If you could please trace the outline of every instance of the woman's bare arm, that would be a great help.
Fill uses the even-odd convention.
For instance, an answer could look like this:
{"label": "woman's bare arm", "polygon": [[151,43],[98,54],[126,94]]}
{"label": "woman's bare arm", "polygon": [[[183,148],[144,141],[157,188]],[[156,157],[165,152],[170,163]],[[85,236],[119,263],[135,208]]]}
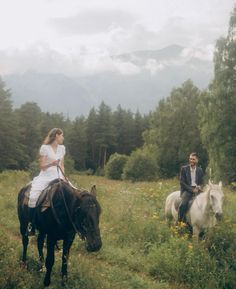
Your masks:
{"label": "woman's bare arm", "polygon": [[46,160],[47,160],[46,156],[40,156],[39,159],[39,166],[41,170],[45,170],[50,167],[53,166],[57,166],[59,163],[59,161],[57,160],[50,162],[52,163],[47,163]]}

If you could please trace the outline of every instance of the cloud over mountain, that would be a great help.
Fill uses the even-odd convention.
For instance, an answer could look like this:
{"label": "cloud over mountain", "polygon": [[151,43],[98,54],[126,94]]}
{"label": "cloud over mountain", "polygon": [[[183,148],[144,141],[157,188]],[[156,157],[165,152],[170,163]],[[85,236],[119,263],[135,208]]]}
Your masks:
{"label": "cloud over mountain", "polygon": [[[8,75],[3,78],[11,90],[14,104],[18,106],[27,101],[36,101],[44,111],[61,112],[72,117],[87,113],[93,107],[97,107],[101,101],[105,101],[111,108],[115,108],[120,104],[123,108],[128,108],[134,111],[138,110],[143,113],[147,113],[155,107],[160,99],[168,96],[173,87],[179,86],[188,79],[192,79],[195,85],[201,88],[206,88],[213,74],[212,67],[212,62],[208,58],[204,56],[204,51],[186,48],[177,45],[173,45],[160,50],[153,50],[137,51],[125,54],[113,56],[105,56],[97,60],[91,59],[83,63],[82,59],[78,60],[79,66],[74,68],[79,71],[67,71],[63,65],[63,71],[57,65],[58,70],[50,73],[46,73],[46,61],[45,64],[45,71],[25,71],[25,73]],[[91,65],[95,65],[95,70],[92,69]],[[43,58],[39,59],[42,63]]]}
{"label": "cloud over mountain", "polygon": [[58,33],[70,35],[85,34],[94,34],[108,32],[112,27],[117,28],[115,27],[120,27],[125,29],[130,27],[134,23],[136,19],[135,15],[132,14],[125,11],[119,10],[114,10],[95,9],[91,10],[86,10],[79,12],[75,15],[64,17],[59,17],[51,19],[49,22],[52,26],[54,26]]}

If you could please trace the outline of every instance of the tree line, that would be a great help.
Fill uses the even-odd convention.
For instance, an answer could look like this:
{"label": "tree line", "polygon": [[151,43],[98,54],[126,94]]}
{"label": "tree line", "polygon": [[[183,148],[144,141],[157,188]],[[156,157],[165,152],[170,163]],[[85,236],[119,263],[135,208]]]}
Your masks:
{"label": "tree line", "polygon": [[143,145],[142,132],[148,128],[149,116],[141,115],[139,112],[133,113],[129,110],[122,109],[119,105],[115,111],[114,111],[102,101],[98,109],[92,108],[89,113],[88,117],[81,116],[73,120],[64,117],[63,114],[55,113],[42,112],[37,103],[31,102],[24,103],[20,108],[13,109],[10,91],[5,88],[4,82],[0,79],[0,170],[11,169],[28,169],[32,163],[37,158],[39,147],[49,130],[54,127],[59,127],[63,129],[65,136],[65,143],[68,156],[73,160],[75,169],[80,170],[90,169],[94,172],[100,168],[103,168],[110,155],[116,152],[123,154],[130,154],[132,150]]}
{"label": "tree line", "polygon": [[141,179],[147,175],[147,179],[169,177],[178,175],[180,166],[185,163],[189,153],[195,150],[200,156],[200,164],[212,179],[230,182],[235,181],[236,162],[236,29],[236,6],[230,16],[228,35],[217,40],[214,55],[214,77],[206,90],[199,90],[190,79],[184,82],[181,86],[173,89],[168,97],[161,100],[149,115],[142,115],[138,112],[134,113],[119,107],[114,111],[102,101],[98,109],[92,108],[89,113],[88,117],[81,116],[72,121],[64,118],[62,114],[43,113],[36,103],[26,103],[17,109],[13,110],[11,100],[10,91],[5,89],[4,83],[0,80],[0,170],[9,169],[27,169],[37,156],[39,146],[43,138],[52,127],[59,127],[63,129],[66,135],[65,142],[69,155],[73,161],[76,170],[90,170],[95,173],[104,168],[110,157],[116,153],[129,156],[125,173],[128,177],[136,170],[135,180]]}

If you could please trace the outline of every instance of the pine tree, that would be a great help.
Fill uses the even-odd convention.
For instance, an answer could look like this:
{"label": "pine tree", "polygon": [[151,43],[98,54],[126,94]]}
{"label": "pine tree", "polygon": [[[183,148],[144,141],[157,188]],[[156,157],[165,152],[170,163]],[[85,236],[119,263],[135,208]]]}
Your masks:
{"label": "pine tree", "polygon": [[35,161],[38,155],[39,148],[43,140],[40,133],[40,126],[42,113],[41,110],[37,104],[32,102],[28,102],[24,104],[19,108],[15,110],[15,115],[16,113],[17,120],[19,127],[20,136],[19,141],[23,146],[25,155],[27,155],[24,166],[28,167],[31,162]]}
{"label": "pine tree", "polygon": [[115,134],[113,125],[112,120],[112,115],[111,108],[108,106],[103,102],[102,102],[99,107],[97,122],[96,141],[96,145],[98,149],[99,154],[98,155],[98,167],[104,168],[105,165],[110,155],[115,152]]}
{"label": "pine tree", "polygon": [[135,130],[133,114],[130,110],[127,111],[121,108],[120,104],[116,110],[113,114],[113,124],[114,126],[116,151],[120,154],[130,154],[132,150],[136,149],[135,148]]}
{"label": "pine tree", "polygon": [[7,169],[13,169],[20,168],[20,164],[24,159],[25,156],[22,149],[22,146],[19,141],[19,127],[14,115],[12,107],[10,91],[5,88],[5,83],[0,79],[0,171]]}
{"label": "pine tree", "polygon": [[95,108],[92,108],[89,113],[88,117],[86,121],[87,142],[87,150],[86,167],[91,169],[95,171],[97,167],[97,160],[98,150],[96,144],[96,135],[98,123],[97,124],[97,119],[98,117]]}
{"label": "pine tree", "polygon": [[79,118],[76,118],[74,122],[73,122],[70,130],[68,133],[67,138],[68,148],[68,152],[75,162],[75,169],[80,170],[85,170],[86,166],[87,141],[86,128],[86,124],[84,116]]}

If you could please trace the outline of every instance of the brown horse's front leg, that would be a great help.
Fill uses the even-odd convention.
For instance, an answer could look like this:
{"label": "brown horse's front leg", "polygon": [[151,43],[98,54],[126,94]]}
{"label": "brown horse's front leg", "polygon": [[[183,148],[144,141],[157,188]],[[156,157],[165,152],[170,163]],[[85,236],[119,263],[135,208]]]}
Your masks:
{"label": "brown horse's front leg", "polygon": [[63,285],[67,280],[67,264],[69,257],[69,252],[72,244],[76,234],[72,233],[66,237],[67,238],[63,240],[63,245],[62,262],[61,273],[62,281]]}
{"label": "brown horse's front leg", "polygon": [[38,249],[39,259],[40,264],[39,267],[39,271],[42,272],[44,271],[44,259],[43,248],[46,234],[45,234],[41,232],[39,232],[37,240],[37,245]]}
{"label": "brown horse's front leg", "polygon": [[47,250],[46,265],[46,272],[44,280],[44,286],[46,287],[50,285],[51,281],[51,273],[55,258],[55,254],[54,249],[56,241],[54,238],[49,235],[47,237]]}
{"label": "brown horse's front leg", "polygon": [[23,252],[22,255],[22,262],[24,266],[26,265],[27,253],[27,249],[29,241],[29,239],[27,233],[27,224],[23,224],[23,226],[21,223],[20,228],[20,230],[22,237]]}

